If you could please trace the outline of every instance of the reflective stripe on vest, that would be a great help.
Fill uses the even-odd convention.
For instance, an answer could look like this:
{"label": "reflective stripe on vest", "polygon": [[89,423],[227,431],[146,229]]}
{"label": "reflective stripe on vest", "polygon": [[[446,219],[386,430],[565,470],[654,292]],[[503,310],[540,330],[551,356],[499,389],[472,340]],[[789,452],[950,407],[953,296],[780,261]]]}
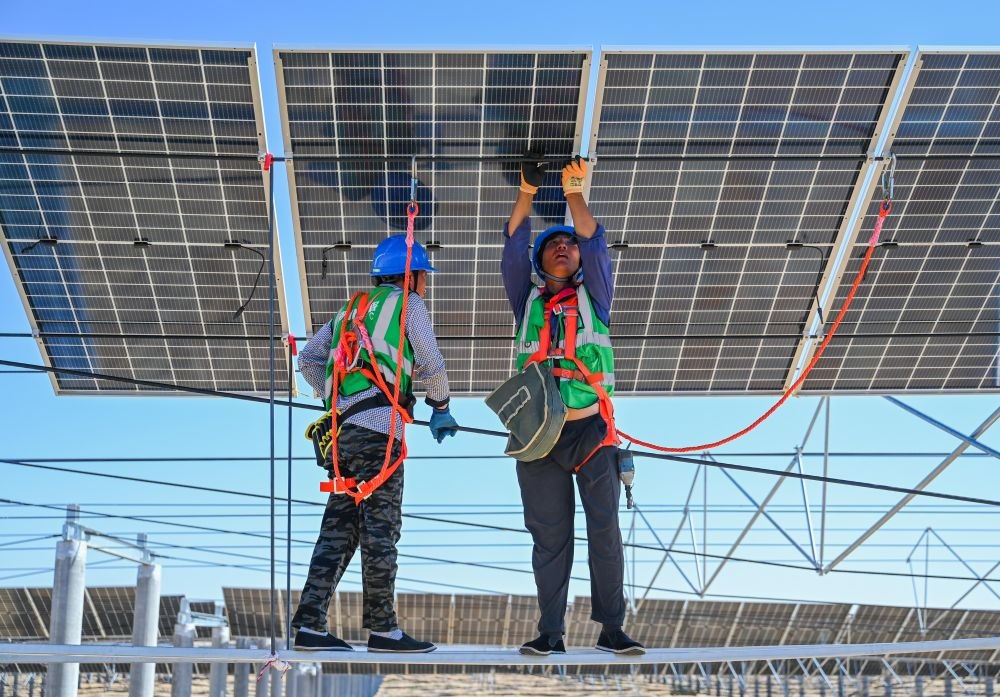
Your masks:
{"label": "reflective stripe on vest", "polygon": [[[613,393],[615,382],[613,354],[609,329],[597,316],[585,285],[577,288],[578,329],[575,349],[577,356],[590,372],[602,374],[601,384],[609,394]],[[517,369],[521,370],[529,357],[539,349],[539,334],[544,316],[545,298],[538,287],[534,287],[529,295],[521,325],[518,329],[516,343],[517,353]],[[591,386],[581,381],[562,379],[559,384],[564,403],[571,408],[585,408],[597,402],[597,394]],[[559,316],[553,315],[552,322],[558,322],[559,329],[553,343],[553,348],[563,349],[565,341],[563,326]],[[552,365],[574,371],[576,367],[572,361],[556,360]]]}
{"label": "reflective stripe on vest", "polygon": [[[395,287],[380,286],[369,293],[369,303],[364,322],[376,355],[377,367],[390,388],[395,381],[397,364],[399,359],[397,347],[398,337],[390,337],[390,333],[405,332],[405,328],[399,327],[401,307],[402,289]],[[333,331],[330,351],[328,355],[325,396],[329,403],[332,389],[332,368],[335,352],[340,340],[342,322],[348,308],[346,304],[334,318],[332,327]],[[400,395],[410,394],[414,364],[412,347],[406,339],[403,350]],[[350,396],[370,387],[374,384],[359,372],[351,372],[341,379],[340,395]],[[363,348],[363,339],[358,335],[359,351],[359,360],[369,361],[368,351]],[[356,331],[356,326],[349,320],[348,331]],[[352,312],[352,318],[356,312],[356,307]]]}

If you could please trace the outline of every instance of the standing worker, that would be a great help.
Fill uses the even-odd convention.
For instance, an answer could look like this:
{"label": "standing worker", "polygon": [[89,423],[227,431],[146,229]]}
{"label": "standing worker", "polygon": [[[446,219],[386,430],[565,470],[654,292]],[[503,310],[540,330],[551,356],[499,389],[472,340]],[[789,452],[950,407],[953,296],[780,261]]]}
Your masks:
{"label": "standing worker", "polygon": [[[294,648],[302,650],[353,650],[349,644],[327,631],[327,612],[332,595],[359,545],[362,553],[363,595],[363,627],[369,628],[368,650],[388,652],[433,652],[434,643],[414,639],[399,629],[394,608],[397,544],[400,537],[405,447],[402,437],[403,421],[412,421],[412,378],[415,373],[426,389],[425,401],[433,410],[429,427],[437,442],[456,434],[458,425],[449,412],[449,381],[425,302],[426,274],[434,271],[421,244],[413,242],[409,280],[406,276],[407,248],[406,235],[394,235],[383,240],[374,252],[371,271],[374,287],[369,293],[358,293],[306,345],[298,358],[301,372],[317,394],[324,394],[326,408],[336,410],[335,421],[330,411],[306,431],[316,444],[318,463],[329,470],[332,486],[300,602],[291,624],[296,630]],[[405,304],[405,332],[402,328],[404,288],[409,294]],[[402,346],[402,367],[398,348]],[[400,385],[394,385],[398,373]]]}
{"label": "standing worker", "polygon": [[[617,654],[642,655],[646,650],[621,629],[625,618],[623,547],[618,515],[620,494],[618,443],[609,399],[614,387],[613,358],[609,329],[613,281],[604,228],[594,219],[582,194],[588,164],[578,156],[562,169],[562,187],[575,226],[553,226],[538,234],[530,260],[528,252],[531,235],[530,215],[533,199],[544,179],[544,165],[531,155],[522,164],[519,194],[504,233],[502,275],[517,327],[519,372],[531,363],[551,361],[565,411],[565,423],[548,455],[531,461],[518,461],[516,467],[526,526],[533,538],[532,564],[540,612],[539,637],[522,645],[519,652],[528,656],[564,653],[565,616],[574,550],[575,477],[586,518],[592,603],[591,619],[602,626],[595,648]],[[531,280],[532,267],[544,284],[536,287]],[[567,334],[576,338],[566,346]]]}

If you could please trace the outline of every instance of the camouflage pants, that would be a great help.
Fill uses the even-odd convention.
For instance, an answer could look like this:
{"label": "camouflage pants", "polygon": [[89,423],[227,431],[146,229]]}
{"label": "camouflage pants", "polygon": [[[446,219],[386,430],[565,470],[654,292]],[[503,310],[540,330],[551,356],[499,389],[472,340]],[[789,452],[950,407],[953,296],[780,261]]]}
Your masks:
{"label": "camouflage pants", "polygon": [[[360,544],[363,584],[363,627],[376,631],[389,631],[397,626],[394,604],[395,579],[397,570],[397,543],[400,537],[403,484],[403,465],[387,481],[358,506],[347,495],[333,494],[329,497],[299,605],[291,623],[293,627],[327,630],[327,612],[333,593]],[[338,439],[339,464],[343,476],[367,480],[379,473],[383,464],[388,439],[386,435],[358,426],[345,423]],[[398,440],[393,450],[393,460],[400,454]]]}

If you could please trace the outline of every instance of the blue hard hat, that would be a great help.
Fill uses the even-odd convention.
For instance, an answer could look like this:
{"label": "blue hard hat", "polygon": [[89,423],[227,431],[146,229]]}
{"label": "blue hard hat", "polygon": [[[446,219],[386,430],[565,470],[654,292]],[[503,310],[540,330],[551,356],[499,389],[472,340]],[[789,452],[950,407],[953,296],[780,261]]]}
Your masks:
{"label": "blue hard hat", "polygon": [[[542,267],[541,260],[542,252],[548,240],[555,235],[560,234],[576,237],[576,232],[573,227],[564,225],[558,225],[547,228],[535,239],[532,259],[533,267],[536,273],[541,278],[554,278],[550,275],[545,273]],[[573,280],[579,283],[582,279],[582,266],[574,275]]]}
{"label": "blue hard hat", "polygon": [[[394,276],[404,274],[405,270],[407,253],[406,234],[400,234],[391,236],[381,241],[375,250],[372,261],[371,276]],[[413,245],[410,270],[433,272],[437,270],[431,265],[426,250],[419,242],[414,241]]]}

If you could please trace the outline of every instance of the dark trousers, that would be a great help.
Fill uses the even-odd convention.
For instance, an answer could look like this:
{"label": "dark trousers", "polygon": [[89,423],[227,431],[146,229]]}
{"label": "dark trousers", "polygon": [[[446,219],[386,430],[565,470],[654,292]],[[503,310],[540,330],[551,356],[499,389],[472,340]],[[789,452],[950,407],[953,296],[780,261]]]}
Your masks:
{"label": "dark trousers", "polygon": [[532,563],[540,612],[538,632],[551,636],[565,635],[565,616],[574,551],[575,477],[586,520],[592,604],[591,619],[605,625],[622,626],[625,617],[624,580],[624,556],[618,515],[621,486],[618,473],[617,448],[611,446],[602,448],[574,475],[572,471],[604,436],[606,427],[599,414],[589,418],[568,422],[553,451],[545,458],[530,462],[518,462],[516,468],[524,511],[524,522],[533,539]]}
{"label": "dark trousers", "polygon": [[[395,579],[397,570],[397,543],[400,537],[403,484],[403,465],[367,499],[356,506],[353,499],[343,494],[333,494],[329,497],[298,608],[291,622],[293,627],[327,630],[327,614],[332,595],[360,544],[361,551],[363,588],[363,627],[376,631],[389,631],[397,626],[394,604]],[[378,474],[383,464],[388,440],[388,436],[351,424],[344,424],[338,439],[339,465],[343,476],[367,480]],[[399,454],[398,440],[393,449],[393,462]]]}

